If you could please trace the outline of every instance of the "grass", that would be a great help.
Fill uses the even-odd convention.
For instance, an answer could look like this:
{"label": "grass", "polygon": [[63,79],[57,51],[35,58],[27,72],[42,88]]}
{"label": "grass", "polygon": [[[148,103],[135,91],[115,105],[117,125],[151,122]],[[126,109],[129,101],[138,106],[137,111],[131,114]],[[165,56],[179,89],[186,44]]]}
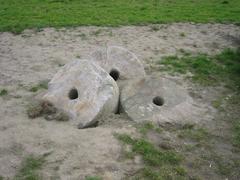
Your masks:
{"label": "grass", "polygon": [[102,178],[98,176],[88,176],[84,179],[87,180],[102,180]]}
{"label": "grass", "polygon": [[232,134],[233,139],[232,142],[233,140],[233,145],[239,149],[240,151],[240,121],[239,117],[240,101],[240,92],[238,92],[236,93],[228,99],[228,104],[227,108],[228,107],[227,111],[232,110],[233,110],[233,106],[235,110],[236,111],[238,112],[237,116],[232,118],[230,122],[232,123],[232,128],[233,136]]}
{"label": "grass", "polygon": [[134,179],[139,180],[137,179],[152,180],[165,180],[176,179],[181,180],[186,179],[185,174],[186,176],[186,172],[182,167],[178,166],[174,168],[170,166],[164,166],[166,167],[159,168],[158,171],[151,169],[153,168],[148,167],[144,167],[141,171]]}
{"label": "grass", "polygon": [[163,70],[169,71],[175,73],[185,74],[189,72],[192,74],[192,80],[202,85],[213,85],[218,84],[223,82],[229,86],[229,87],[234,88],[240,89],[240,49],[234,50],[230,49],[226,49],[218,54],[214,56],[210,56],[202,54],[196,55],[197,56],[186,55],[182,57],[172,56],[165,57],[158,63],[165,66],[160,69]]}
{"label": "grass", "polygon": [[233,168],[229,163],[227,164],[221,161],[221,158],[217,159],[215,161],[217,168],[217,173],[219,173],[219,174],[227,176],[231,175],[232,171],[232,167]]}
{"label": "grass", "polygon": [[183,129],[179,132],[178,137],[186,139],[186,138],[189,139],[200,142],[201,141],[202,141],[208,140],[209,136],[209,133],[203,128],[185,128],[187,129]]}
{"label": "grass", "polygon": [[2,89],[0,92],[0,96],[4,96],[8,94],[8,91],[6,89]]}
{"label": "grass", "polygon": [[30,92],[36,92],[40,90],[41,89],[48,89],[48,80],[45,80],[38,83],[38,84],[34,86],[29,89]]}
{"label": "grass", "polygon": [[151,25],[153,26],[150,26],[150,30],[154,32],[155,31],[159,31],[160,29],[160,27],[155,25]]}
{"label": "grass", "polygon": [[126,134],[116,134],[116,138],[125,144],[130,145],[131,145],[132,149],[132,154],[137,155],[141,155],[142,158],[144,163],[144,167],[140,172],[136,174],[134,178],[137,179],[142,179],[140,178],[147,179],[155,180],[166,179],[180,179],[186,175],[186,173],[184,169],[180,166],[180,162],[182,161],[182,156],[176,152],[175,152],[171,150],[162,150],[156,147],[149,141],[145,139],[141,138],[133,138]]}
{"label": "grass", "polygon": [[184,0],[179,1],[175,0],[170,1],[168,0],[91,0],[13,0],[0,0],[0,31],[10,31],[18,33],[27,28],[33,28],[40,29],[43,27],[60,27],[85,25],[108,26],[112,26],[136,24],[157,23],[186,22],[199,22],[203,23],[210,22],[225,22],[240,23],[240,5],[239,0],[228,0],[226,4],[222,1],[214,0],[202,0],[200,1]]}
{"label": "grass", "polygon": [[222,104],[222,98],[218,98],[218,99],[213,100],[211,103],[213,107],[220,110],[224,110],[225,109],[221,108]]}
{"label": "grass", "polygon": [[91,35],[98,36],[101,34],[102,30],[100,29],[97,30],[92,32]]}
{"label": "grass", "polygon": [[26,158],[23,162],[21,166],[22,166],[18,172],[14,179],[17,180],[40,180],[41,178],[39,174],[38,173],[38,169],[39,171],[42,167],[45,161],[45,156],[40,156],[38,157],[31,155],[27,157]]}
{"label": "grass", "polygon": [[[172,56],[164,57],[159,63],[160,65],[164,65],[161,70],[169,71],[176,74],[187,74],[189,71],[191,74],[191,78],[193,81],[202,85],[216,85],[223,84],[234,92],[233,96],[229,98],[227,102],[230,107],[234,106],[239,107],[240,95],[240,49],[232,50],[234,49],[225,49],[220,53],[214,56],[210,56],[202,54],[193,56],[183,50],[179,51],[184,55],[182,57]],[[208,137],[207,131],[206,133],[204,129],[196,129],[186,128],[180,132],[179,137],[185,138],[189,138],[196,141],[201,141]],[[238,118],[237,120],[231,121],[233,126],[233,143],[236,147],[240,147],[240,124]],[[223,96],[211,102],[213,103],[211,105],[220,111],[225,111],[222,106],[223,102]]]}
{"label": "grass", "polygon": [[233,137],[234,135],[233,139],[233,143],[236,147],[240,148],[240,119],[234,123],[233,130]]}
{"label": "grass", "polygon": [[182,37],[185,37],[187,35],[183,32],[182,31],[179,35]]}
{"label": "grass", "polygon": [[82,40],[87,40],[87,38],[86,34],[82,33],[78,35],[80,36]]}
{"label": "grass", "polygon": [[240,164],[239,158],[237,158],[233,159],[233,157],[223,158],[225,157],[221,154],[219,154],[215,151],[210,151],[209,153],[205,154],[202,158],[213,163],[212,169],[218,174],[229,178],[230,179],[235,179],[235,178],[240,176],[239,168],[240,166],[239,162]]}
{"label": "grass", "polygon": [[142,135],[146,135],[149,130],[153,130],[159,133],[161,133],[162,130],[159,128],[154,126],[154,124],[150,122],[146,122],[142,124],[141,124],[137,127],[139,131]]}

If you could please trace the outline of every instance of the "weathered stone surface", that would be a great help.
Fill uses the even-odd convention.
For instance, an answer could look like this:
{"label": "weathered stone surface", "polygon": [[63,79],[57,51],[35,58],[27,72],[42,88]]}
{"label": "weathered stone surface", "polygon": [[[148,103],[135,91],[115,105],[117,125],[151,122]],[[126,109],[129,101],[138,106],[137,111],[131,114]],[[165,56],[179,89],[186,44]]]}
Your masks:
{"label": "weathered stone surface", "polygon": [[137,122],[150,121],[160,124],[169,123],[177,123],[194,122],[196,119],[193,118],[194,114],[197,113],[196,107],[194,107],[192,98],[188,94],[186,90],[174,82],[168,79],[162,78],[148,78],[145,80],[132,82],[127,85],[123,89],[121,93],[120,100],[123,111],[133,120]]}
{"label": "weathered stone surface", "polygon": [[60,109],[67,113],[75,124],[77,124],[79,128],[83,128],[88,127],[93,125],[97,122],[97,118],[102,115],[108,114],[117,110],[118,103],[119,97],[119,91],[116,82],[110,77],[108,73],[104,71],[101,67],[88,60],[76,60],[62,67],[63,68],[57,72],[53,78],[49,83],[49,88],[47,93],[43,96],[43,100],[46,100],[52,103],[55,107]]}
{"label": "weathered stone surface", "polygon": [[92,54],[91,57],[94,62],[98,64],[104,69],[116,80],[123,80],[136,79],[136,78],[140,79],[145,77],[145,73],[143,64],[141,62],[136,56],[136,55],[124,48],[116,46],[110,46],[106,48],[99,49]]}

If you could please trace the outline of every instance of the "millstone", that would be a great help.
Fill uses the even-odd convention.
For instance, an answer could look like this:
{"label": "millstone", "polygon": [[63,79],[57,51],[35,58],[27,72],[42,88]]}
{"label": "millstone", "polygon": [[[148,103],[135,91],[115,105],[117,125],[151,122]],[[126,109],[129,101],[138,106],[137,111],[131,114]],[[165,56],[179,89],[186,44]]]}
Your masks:
{"label": "millstone", "polygon": [[191,118],[196,111],[196,108],[194,107],[192,98],[188,94],[186,90],[179,85],[172,81],[168,79],[162,78],[146,78],[145,80],[139,81],[135,81],[130,83],[124,87],[121,93],[120,100],[123,110],[129,117],[131,119],[137,122],[152,121],[159,124],[164,123],[179,123],[192,122]]}
{"label": "millstone", "polygon": [[105,70],[112,76],[115,81],[122,80],[127,80],[136,79],[136,78],[140,79],[145,77],[145,73],[143,64],[141,62],[136,56],[136,55],[124,48],[116,46],[110,46],[106,48],[99,49],[96,51],[91,55],[91,59]]}
{"label": "millstone", "polygon": [[77,124],[79,128],[83,128],[91,126],[95,124],[99,116],[105,115],[117,111],[118,102],[119,98],[119,90],[116,82],[112,79],[110,75],[99,66],[92,62],[88,60],[76,60],[64,66],[57,72],[53,78],[49,83],[49,88],[47,93],[43,96],[43,100],[51,102],[55,107],[60,109],[67,113],[75,124]]}

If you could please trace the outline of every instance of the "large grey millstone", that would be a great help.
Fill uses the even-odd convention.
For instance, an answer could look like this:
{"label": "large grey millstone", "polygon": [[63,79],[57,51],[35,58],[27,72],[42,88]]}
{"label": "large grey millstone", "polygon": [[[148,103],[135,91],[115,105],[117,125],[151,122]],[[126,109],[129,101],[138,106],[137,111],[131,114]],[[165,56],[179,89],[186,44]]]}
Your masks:
{"label": "large grey millstone", "polygon": [[53,78],[49,83],[49,88],[47,93],[42,98],[52,103],[55,107],[60,109],[67,113],[75,124],[77,124],[79,128],[83,128],[88,127],[94,124],[99,116],[108,114],[112,112],[116,112],[118,104],[119,98],[119,90],[117,85],[115,81],[103,69],[92,62],[88,60],[76,60],[64,66],[57,72]]}
{"label": "large grey millstone", "polygon": [[114,76],[118,78],[115,79],[123,80],[136,79],[136,78],[140,79],[145,77],[145,73],[143,64],[141,62],[137,57],[136,55],[124,48],[116,46],[107,46],[109,47],[99,49],[92,53],[91,58],[93,61],[99,65],[109,73]]}
{"label": "large grey millstone", "polygon": [[192,118],[196,112],[196,107],[194,107],[192,98],[188,94],[186,90],[174,82],[168,79],[164,78],[148,78],[145,80],[132,82],[127,85],[123,89],[121,93],[120,100],[123,111],[133,120],[137,122],[150,121],[160,124],[169,123],[180,123],[193,122],[195,118]]}

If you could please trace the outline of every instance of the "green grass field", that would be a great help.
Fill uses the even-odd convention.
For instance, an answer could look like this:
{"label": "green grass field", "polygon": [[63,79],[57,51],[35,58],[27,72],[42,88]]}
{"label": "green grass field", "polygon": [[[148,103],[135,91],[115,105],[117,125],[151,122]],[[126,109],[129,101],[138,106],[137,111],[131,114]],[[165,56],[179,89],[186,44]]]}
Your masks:
{"label": "green grass field", "polygon": [[240,23],[240,4],[239,0],[0,0],[0,31],[5,31],[20,32],[24,29],[29,28],[56,27],[86,25],[109,26],[127,25],[134,24],[159,23],[182,22],[200,22],[204,23],[208,22],[235,23]]}

